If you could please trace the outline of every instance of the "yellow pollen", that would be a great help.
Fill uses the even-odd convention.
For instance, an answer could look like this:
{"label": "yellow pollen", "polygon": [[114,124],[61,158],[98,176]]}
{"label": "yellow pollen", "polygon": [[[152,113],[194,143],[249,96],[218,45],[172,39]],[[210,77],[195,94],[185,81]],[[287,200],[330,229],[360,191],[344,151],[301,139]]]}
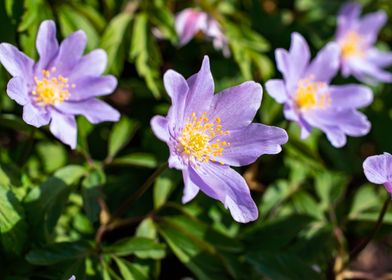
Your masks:
{"label": "yellow pollen", "polygon": [[217,162],[216,157],[221,156],[225,146],[231,146],[229,142],[216,138],[217,136],[224,137],[228,135],[229,131],[223,131],[220,122],[221,122],[220,118],[216,118],[213,122],[209,122],[206,111],[199,117],[193,112],[190,118],[187,118],[187,122],[182,129],[181,134],[178,140],[179,142],[177,147],[179,151],[190,159],[200,162],[208,162],[210,161]]}
{"label": "yellow pollen", "polygon": [[357,33],[353,31],[350,31],[344,38],[340,43],[341,47],[342,55],[344,58],[359,57],[363,57],[365,53],[366,50],[365,43],[364,39]]}
{"label": "yellow pollen", "polygon": [[58,70],[54,67],[52,67],[51,70],[42,70],[42,79],[37,78],[39,77],[34,77],[35,82],[35,86],[32,91],[32,94],[34,98],[36,103],[41,106],[53,105],[58,104],[68,99],[70,96],[69,87],[74,88],[77,86],[74,84],[69,85],[69,79],[60,75],[52,77],[52,74]]}
{"label": "yellow pollen", "polygon": [[330,106],[331,100],[330,95],[327,91],[327,85],[322,82],[313,82],[311,78],[307,78],[299,81],[298,84],[295,96],[295,102],[300,110],[317,109],[324,109]]}

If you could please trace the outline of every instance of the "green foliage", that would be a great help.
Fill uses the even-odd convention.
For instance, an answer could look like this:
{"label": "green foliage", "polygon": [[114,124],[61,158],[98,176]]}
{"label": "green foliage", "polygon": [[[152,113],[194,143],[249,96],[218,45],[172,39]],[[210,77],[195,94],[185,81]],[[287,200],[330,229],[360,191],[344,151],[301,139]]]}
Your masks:
{"label": "green foliage", "polygon": [[[0,68],[0,241],[0,279],[68,279],[73,274],[78,279],[182,279],[188,277],[199,279],[326,279],[336,272],[336,263],[342,262],[349,268],[348,252],[369,232],[376,221],[387,195],[383,187],[365,183],[361,164],[366,156],[384,151],[392,152],[392,134],[390,130],[392,98],[390,85],[374,85],[375,102],[364,111],[372,123],[373,129],[367,137],[351,139],[346,147],[338,150],[332,147],[320,131],[315,130],[306,141],[301,140],[298,126],[285,122],[281,106],[265,93],[256,121],[287,128],[290,139],[279,156],[264,156],[255,163],[238,171],[245,176],[260,211],[260,219],[248,225],[235,223],[223,205],[201,193],[187,205],[181,204],[184,183],[179,171],[168,169],[156,176],[144,193],[139,190],[150,175],[168,159],[168,148],[152,134],[149,122],[155,114],[167,114],[170,103],[162,82],[163,72],[172,68],[187,77],[198,70],[203,56],[209,55],[217,92],[250,79],[261,82],[273,77],[279,78],[274,63],[274,50],[279,47],[288,48],[291,31],[301,32],[308,41],[314,54],[333,37],[336,25],[336,13],[343,2],[335,0],[258,1],[254,0],[235,1],[211,0],[189,1],[161,0],[67,0],[5,0],[0,3],[0,41],[13,44],[32,58],[37,59],[35,43],[37,30],[43,19],[55,19],[59,40],[81,28],[88,36],[87,52],[99,47],[107,51],[108,65],[106,72],[119,78],[118,88],[112,96],[102,97],[122,112],[120,122],[94,125],[78,116],[78,147],[72,151],[53,137],[47,127],[33,129],[22,120],[22,109],[5,94],[10,75]],[[175,28],[175,14],[188,6],[204,10],[218,21],[227,37],[230,56],[226,57],[200,33],[185,46],[180,47]],[[388,210],[376,240],[382,237],[385,250],[389,252],[392,240],[387,235],[392,223],[392,210]],[[367,12],[383,8],[391,18],[392,6],[388,1],[362,1]],[[385,27],[381,33],[381,46],[387,50],[392,42],[392,32]],[[337,78],[333,83],[340,84],[356,81]]]}

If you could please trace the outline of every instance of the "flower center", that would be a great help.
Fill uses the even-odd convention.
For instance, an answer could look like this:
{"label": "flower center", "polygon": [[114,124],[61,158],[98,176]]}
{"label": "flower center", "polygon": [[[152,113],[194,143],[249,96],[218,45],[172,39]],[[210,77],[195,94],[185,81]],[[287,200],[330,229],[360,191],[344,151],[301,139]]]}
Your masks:
{"label": "flower center", "polygon": [[295,102],[300,110],[316,109],[324,109],[330,106],[331,101],[329,92],[327,92],[328,87],[326,83],[320,82],[313,82],[313,78],[307,78],[299,81],[295,95]]}
{"label": "flower center", "polygon": [[193,112],[191,118],[187,118],[187,122],[181,132],[181,136],[179,139],[178,151],[193,161],[203,162],[218,161],[214,158],[221,155],[225,147],[230,145],[228,141],[223,141],[218,138],[220,136],[224,137],[228,135],[229,131],[223,131],[220,118],[217,118],[210,122],[207,117],[207,113],[205,112],[198,118],[195,112]]}
{"label": "flower center", "polygon": [[365,42],[364,40],[357,32],[351,31],[344,37],[340,44],[341,44],[341,49],[343,58],[358,57],[363,57],[365,53],[366,49]]}
{"label": "flower center", "polygon": [[52,75],[56,72],[56,68],[54,67],[50,70],[42,70],[42,79],[38,79],[38,77],[34,77],[35,82],[35,86],[32,92],[34,98],[36,103],[41,106],[54,105],[58,104],[68,99],[70,96],[69,88],[75,88],[75,84],[68,85],[68,78],[59,75],[52,77]]}

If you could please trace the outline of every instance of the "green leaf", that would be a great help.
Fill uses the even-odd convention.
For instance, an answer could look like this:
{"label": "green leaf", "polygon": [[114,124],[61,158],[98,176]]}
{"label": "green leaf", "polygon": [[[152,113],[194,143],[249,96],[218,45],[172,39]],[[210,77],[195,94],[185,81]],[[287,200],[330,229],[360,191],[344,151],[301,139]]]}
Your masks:
{"label": "green leaf", "polygon": [[41,185],[31,190],[24,201],[27,215],[32,227],[33,240],[40,242],[45,242],[50,239],[54,229],[67,201],[70,190],[70,188],[66,185],[64,181],[55,177],[51,177]]}
{"label": "green leaf", "polygon": [[0,248],[6,253],[10,255],[17,255],[21,254],[27,239],[27,226],[24,215],[24,211],[19,202],[11,191],[1,186],[0,187]]}
{"label": "green leaf", "polygon": [[37,151],[45,170],[47,173],[51,173],[65,165],[67,161],[67,154],[65,149],[64,146],[58,143],[53,143],[45,141],[46,142],[41,142],[37,144]]}
{"label": "green leaf", "polygon": [[156,168],[158,165],[157,159],[154,155],[146,153],[133,153],[114,159],[112,163],[114,165],[127,165],[136,167],[151,168]]}
{"label": "green leaf", "polygon": [[157,230],[155,225],[151,218],[146,218],[141,222],[136,231],[136,236],[139,237],[143,237],[151,239],[156,240],[157,236]]}
{"label": "green leaf", "polygon": [[83,30],[86,34],[88,39],[87,42],[87,50],[91,50],[97,47],[99,40],[99,36],[97,31],[90,21],[72,7],[68,5],[64,4],[58,7],[57,12],[58,17],[60,24],[61,31],[64,37],[65,37],[78,30]]}
{"label": "green leaf", "polygon": [[125,256],[133,254],[137,255],[139,258],[143,258],[162,259],[165,255],[165,246],[162,244],[160,244],[153,240],[148,238],[138,237],[131,237],[119,241],[114,244],[104,248],[103,251],[105,254],[109,254],[117,256]]}
{"label": "green leaf", "polygon": [[160,92],[162,87],[160,83],[160,74],[159,67],[162,62],[160,51],[155,39],[151,32],[151,27],[148,21],[148,15],[144,13],[140,13],[135,18],[129,55],[130,60],[135,62],[136,68],[140,76],[144,77],[148,87],[156,98],[160,98]]}
{"label": "green leaf", "polygon": [[59,169],[54,173],[54,177],[58,178],[65,182],[68,185],[72,185],[77,183],[82,177],[86,175],[87,171],[85,167],[78,165],[69,165]]}
{"label": "green leaf", "polygon": [[105,49],[108,55],[108,68],[110,72],[116,75],[120,74],[122,70],[125,56],[124,41],[125,35],[129,25],[133,17],[131,14],[125,13],[120,13],[111,20],[104,33],[101,40],[100,45],[101,48]]}
{"label": "green leaf", "polygon": [[106,182],[106,178],[104,173],[100,170],[94,170],[83,180],[82,185],[83,205],[87,216],[91,223],[98,221],[98,217],[100,212],[100,208],[98,203],[98,199],[102,194],[102,185]]}
{"label": "green leaf", "polygon": [[355,195],[354,200],[353,200],[348,218],[354,220],[359,216],[364,213],[368,212],[370,210],[376,209],[381,206],[380,205],[380,201],[374,189],[374,186],[370,184],[364,184],[366,185],[361,186]]}
{"label": "green leaf", "polygon": [[127,117],[123,116],[119,122],[115,124],[109,138],[108,153],[108,155],[110,159],[114,158],[118,152],[128,144],[131,140],[136,131],[137,127],[138,126],[136,121],[128,119]]}
{"label": "green leaf", "polygon": [[92,248],[89,244],[84,242],[77,241],[75,242],[66,242],[56,243],[45,246],[41,248],[31,250],[26,256],[26,260],[30,263],[36,265],[52,265],[61,262],[74,260],[75,262],[79,259],[87,258],[91,252]]}
{"label": "green leaf", "polygon": [[113,257],[118,267],[120,272],[123,279],[132,280],[147,280],[149,276],[144,275],[142,271],[139,268],[139,267],[123,259],[115,257]]}
{"label": "green leaf", "polygon": [[154,204],[155,209],[156,209],[162,206],[167,200],[175,188],[177,184],[172,170],[166,170],[164,173],[157,178],[154,184],[153,194]]}
{"label": "green leaf", "polygon": [[288,254],[268,254],[256,252],[252,252],[246,256],[246,260],[253,265],[254,268],[264,276],[270,279],[290,280],[293,279],[310,279],[314,280],[319,279],[324,279],[321,274],[317,273],[311,266],[310,264],[303,262],[299,256],[292,255]]}

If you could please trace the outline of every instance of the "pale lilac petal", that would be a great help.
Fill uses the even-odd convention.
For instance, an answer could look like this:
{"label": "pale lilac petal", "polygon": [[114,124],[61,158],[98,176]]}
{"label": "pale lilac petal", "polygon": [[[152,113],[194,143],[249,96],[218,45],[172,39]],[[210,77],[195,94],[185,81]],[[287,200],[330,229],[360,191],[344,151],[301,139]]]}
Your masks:
{"label": "pale lilac petal", "polygon": [[185,107],[187,98],[188,90],[189,90],[187,82],[184,77],[180,74],[172,70],[168,70],[164,75],[164,82],[165,88],[172,101],[172,107],[169,114],[172,120],[177,123],[182,124],[184,117]]}
{"label": "pale lilac petal", "polygon": [[366,59],[371,63],[377,65],[377,66],[382,68],[385,67],[392,65],[392,52],[387,52],[381,51],[375,48],[372,48],[367,51],[367,55]]}
{"label": "pale lilac petal", "polygon": [[226,89],[219,93],[214,95],[212,101],[210,109],[211,113],[210,117],[211,121],[220,118],[222,127],[225,130],[238,129],[246,126],[250,124],[254,118],[260,106],[262,97],[262,89],[261,85],[252,81],[248,81],[236,86]]}
{"label": "pale lilac petal", "polygon": [[156,115],[158,116],[155,116],[151,119],[150,124],[153,132],[157,138],[165,142],[168,142],[170,137],[168,126],[168,121],[166,117],[160,116]]}
{"label": "pale lilac petal", "polygon": [[50,115],[45,109],[38,107],[34,106],[32,103],[28,103],[23,106],[23,119],[26,123],[36,127],[40,127],[48,124],[50,120]]}
{"label": "pale lilac petal", "polygon": [[331,102],[330,106],[337,108],[360,108],[365,107],[371,104],[373,100],[373,94],[370,88],[365,86],[352,84],[337,86],[329,86],[329,90],[331,97]]}
{"label": "pale lilac petal", "polygon": [[87,38],[86,33],[80,30],[71,34],[63,40],[59,48],[58,54],[52,63],[50,67],[57,67],[57,72],[65,76],[67,76],[72,73],[70,72],[79,61],[82,56],[87,43]]}
{"label": "pale lilac petal", "polygon": [[70,280],[76,280],[75,276],[71,276],[72,277],[68,279]]}
{"label": "pale lilac petal", "polygon": [[94,99],[90,99],[76,102],[72,102],[67,101],[60,103],[54,107],[65,114],[72,115],[82,115],[87,118],[88,121],[94,124],[106,121],[110,121],[115,122],[119,120],[120,116],[119,112],[109,105],[103,101],[98,99],[92,98]]}
{"label": "pale lilac petal", "polygon": [[81,77],[88,76],[98,76],[102,75],[106,67],[107,63],[107,55],[105,51],[101,49],[96,49],[81,58],[77,63],[68,77],[71,80],[76,80]]}
{"label": "pale lilac petal", "polygon": [[315,59],[311,63],[308,68],[306,73],[306,77],[314,78],[315,81],[329,83],[336,75],[339,68],[340,62],[340,48],[338,44],[333,42],[327,44],[324,48],[320,50]]}
{"label": "pale lilac petal", "polygon": [[50,20],[46,20],[41,23],[37,35],[36,44],[37,50],[40,57],[36,67],[37,70],[40,71],[44,69],[48,70],[48,65],[56,56],[59,49],[59,44],[56,37],[56,26],[54,21]]}
{"label": "pale lilac petal", "polygon": [[350,20],[354,20],[360,16],[362,9],[361,5],[359,3],[353,2],[349,2],[343,6],[339,12],[339,16],[342,17],[344,17]]}
{"label": "pale lilac petal", "polygon": [[323,129],[328,139],[332,145],[333,146],[337,148],[340,148],[346,145],[347,141],[347,138],[343,131],[342,131],[337,127],[327,127],[329,126],[323,128]]}
{"label": "pale lilac petal", "polygon": [[115,89],[117,85],[117,79],[111,75],[105,76],[93,76],[83,77],[78,80],[74,80],[75,88],[70,89],[71,93],[69,100],[72,101],[79,101],[89,99],[93,97],[107,95],[112,93]]}
{"label": "pale lilac petal", "polygon": [[369,44],[372,44],[377,40],[378,34],[381,28],[386,24],[387,20],[387,16],[385,12],[383,11],[379,11],[377,12],[371,13],[361,18],[360,23],[358,29],[359,34],[366,37],[367,40]]}
{"label": "pale lilac petal", "polygon": [[290,55],[289,54],[286,49],[276,49],[275,52],[275,56],[277,67],[277,68],[281,73],[284,79],[288,92],[295,90],[298,80],[298,76],[295,71],[296,71],[292,64]]}
{"label": "pale lilac petal", "polygon": [[214,94],[214,83],[211,71],[210,70],[210,65],[208,56],[205,56],[203,60],[201,68],[199,72],[190,77],[187,81],[189,89],[186,100],[185,104],[186,108],[185,113],[185,117],[190,117],[193,112],[198,112],[200,113],[208,111]]}
{"label": "pale lilac petal", "polygon": [[25,81],[24,78],[18,76],[13,78],[8,82],[7,87],[7,93],[10,98],[14,100],[20,105],[24,105],[29,102],[28,89]]}
{"label": "pale lilac petal", "polygon": [[243,177],[229,167],[227,166],[216,164],[202,164],[197,170],[190,167],[189,174],[190,178],[193,182],[196,185],[207,195],[222,202],[226,208],[228,208],[234,220],[241,223],[245,223],[256,220],[258,217],[258,209],[252,198],[248,187]]}
{"label": "pale lilac petal", "polygon": [[16,48],[12,45],[7,43],[0,43],[0,62],[10,74],[14,77],[18,76],[29,80],[33,78],[33,73],[34,61]]}
{"label": "pale lilac petal", "polygon": [[205,29],[205,27],[207,24],[207,16],[205,13],[192,9],[186,9],[176,15],[175,24],[176,31],[180,39],[180,46],[187,44],[196,34],[198,32]]}
{"label": "pale lilac petal", "polygon": [[185,186],[184,185],[184,190],[182,198],[182,203],[185,204],[192,200],[198,193],[200,189],[199,188],[194,182],[190,179],[188,170],[186,169],[185,168],[182,172],[183,174],[183,178]]}
{"label": "pale lilac petal", "polygon": [[170,151],[171,152],[168,160],[168,164],[169,168],[174,168],[178,170],[183,170],[187,169],[187,164],[179,157],[181,156],[177,154],[175,146],[170,146],[173,144],[169,143]]}
{"label": "pale lilac petal", "polygon": [[366,159],[363,164],[363,167],[365,175],[369,181],[375,184],[383,184],[392,182],[392,155],[385,152],[384,154],[380,155],[371,156]]}
{"label": "pale lilac petal", "polygon": [[287,101],[288,96],[285,85],[283,81],[284,80],[277,79],[274,79],[267,81],[265,86],[270,96],[274,98],[276,102],[281,103],[281,104]]}
{"label": "pale lilac petal", "polygon": [[264,154],[278,154],[281,150],[281,145],[285,144],[288,140],[288,136],[285,130],[277,127],[269,126],[258,123],[254,123],[242,129],[231,131],[227,138],[230,145],[224,147],[223,154],[217,158],[218,162],[222,162],[225,164],[235,166],[241,166],[251,164],[259,157]]}
{"label": "pale lilac petal", "polygon": [[50,130],[53,135],[65,144],[69,145],[72,149],[76,149],[77,139],[77,129],[76,124],[75,117],[70,115],[66,115],[56,111],[57,110],[51,110],[51,115],[52,119],[50,125]]}

